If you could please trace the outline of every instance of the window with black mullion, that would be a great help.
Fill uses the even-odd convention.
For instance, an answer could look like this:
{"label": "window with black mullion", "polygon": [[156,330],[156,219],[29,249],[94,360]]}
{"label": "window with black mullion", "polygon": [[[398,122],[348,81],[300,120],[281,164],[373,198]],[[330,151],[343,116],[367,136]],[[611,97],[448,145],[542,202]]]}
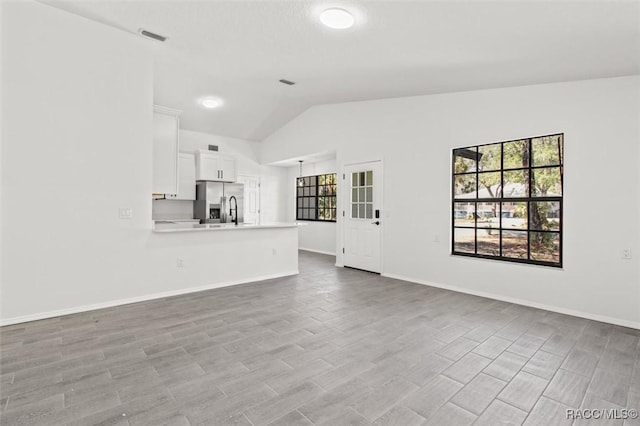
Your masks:
{"label": "window with black mullion", "polygon": [[323,221],[336,221],[336,174],[325,174],[323,175],[309,176],[297,178],[296,217],[297,220]]}
{"label": "window with black mullion", "polygon": [[503,260],[558,266],[562,265],[562,200],[563,134],[552,135],[455,149],[453,153],[452,206],[452,253],[458,255],[495,258]]}

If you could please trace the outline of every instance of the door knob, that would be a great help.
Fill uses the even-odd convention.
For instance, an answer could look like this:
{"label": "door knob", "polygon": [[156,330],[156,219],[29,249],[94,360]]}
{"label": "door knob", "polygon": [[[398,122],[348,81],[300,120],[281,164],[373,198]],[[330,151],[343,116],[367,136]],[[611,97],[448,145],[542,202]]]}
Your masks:
{"label": "door knob", "polygon": [[380,225],[380,221],[376,221],[372,222],[372,224],[379,225]]}

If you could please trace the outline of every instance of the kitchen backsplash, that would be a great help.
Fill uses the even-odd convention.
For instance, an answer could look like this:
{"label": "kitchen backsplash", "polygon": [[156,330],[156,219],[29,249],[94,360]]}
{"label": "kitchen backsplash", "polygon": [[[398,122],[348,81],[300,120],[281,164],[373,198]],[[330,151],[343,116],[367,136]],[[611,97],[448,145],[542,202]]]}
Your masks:
{"label": "kitchen backsplash", "polygon": [[193,201],[183,200],[153,200],[152,220],[167,220],[188,219],[192,219],[194,214],[193,205]]}

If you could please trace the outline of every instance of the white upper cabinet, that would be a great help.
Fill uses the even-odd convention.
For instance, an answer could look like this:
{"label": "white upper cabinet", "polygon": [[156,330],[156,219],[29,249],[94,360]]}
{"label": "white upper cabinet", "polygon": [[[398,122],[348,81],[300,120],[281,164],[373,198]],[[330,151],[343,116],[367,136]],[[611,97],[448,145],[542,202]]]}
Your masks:
{"label": "white upper cabinet", "polygon": [[219,157],[214,154],[204,153],[199,150],[196,154],[196,180],[218,181],[220,178]]}
{"label": "white upper cabinet", "polygon": [[215,151],[199,150],[196,154],[196,180],[201,180],[227,182],[235,182],[237,177],[236,166],[236,162],[234,158],[219,154]]}
{"label": "white upper cabinet", "polygon": [[236,165],[236,161],[234,158],[225,156],[220,156],[219,165],[221,173],[221,180],[225,182],[234,182],[237,180]]}
{"label": "white upper cabinet", "polygon": [[153,131],[153,175],[152,192],[155,194],[178,194],[178,167],[179,131],[179,119],[180,111],[160,106],[154,106]]}
{"label": "white upper cabinet", "polygon": [[191,153],[180,152],[178,159],[178,169],[179,173],[178,186],[178,190],[176,195],[167,195],[167,199],[184,200],[196,200],[196,176],[195,155]]}

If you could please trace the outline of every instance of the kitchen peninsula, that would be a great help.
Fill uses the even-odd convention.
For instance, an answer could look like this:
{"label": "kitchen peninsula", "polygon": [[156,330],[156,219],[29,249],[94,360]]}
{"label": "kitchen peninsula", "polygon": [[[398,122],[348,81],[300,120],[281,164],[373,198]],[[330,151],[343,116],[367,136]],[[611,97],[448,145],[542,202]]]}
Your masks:
{"label": "kitchen peninsula", "polygon": [[298,229],[296,223],[244,224],[202,224],[187,222],[156,221],[150,234],[148,234],[147,245],[156,259],[169,267],[154,269],[149,272],[154,276],[149,280],[155,284],[149,298],[161,297],[204,290],[298,274]]}

